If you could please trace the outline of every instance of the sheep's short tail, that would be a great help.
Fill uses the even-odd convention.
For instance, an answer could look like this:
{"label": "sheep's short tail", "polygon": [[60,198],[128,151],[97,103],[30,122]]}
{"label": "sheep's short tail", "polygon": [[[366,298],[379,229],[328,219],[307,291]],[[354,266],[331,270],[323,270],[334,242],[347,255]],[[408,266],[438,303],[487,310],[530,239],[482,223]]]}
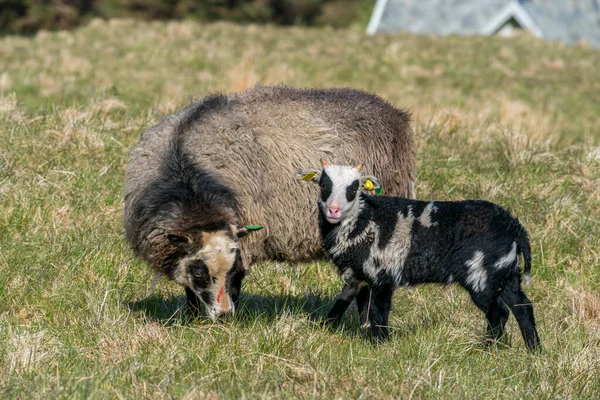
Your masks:
{"label": "sheep's short tail", "polygon": [[531,272],[531,249],[528,235],[525,228],[521,227],[521,229],[517,238],[517,242],[518,248],[522,255],[524,260],[523,279],[525,285],[529,285],[532,281]]}
{"label": "sheep's short tail", "polygon": [[156,272],[155,274],[152,282],[150,288],[147,293],[145,299],[148,299],[154,292],[155,291],[159,281],[161,279],[162,275],[160,272]]}

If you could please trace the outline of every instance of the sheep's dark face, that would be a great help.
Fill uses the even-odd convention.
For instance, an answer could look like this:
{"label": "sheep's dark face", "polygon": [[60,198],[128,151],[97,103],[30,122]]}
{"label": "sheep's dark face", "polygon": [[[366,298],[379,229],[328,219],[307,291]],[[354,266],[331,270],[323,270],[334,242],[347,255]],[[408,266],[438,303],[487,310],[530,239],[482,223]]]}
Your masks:
{"label": "sheep's dark face", "polygon": [[[364,190],[371,190],[379,188],[380,184],[376,177],[368,176],[362,176],[360,172],[362,165],[353,166],[333,165],[326,161],[322,161],[323,168],[321,171],[312,169],[306,170],[299,170],[297,174],[302,180],[311,180],[319,183],[321,192],[318,203],[320,212],[327,222],[331,224],[338,224],[350,215],[355,213],[358,209],[359,205],[360,192]],[[369,182],[369,188],[365,187],[365,182]]]}
{"label": "sheep's dark face", "polygon": [[239,287],[245,272],[240,255],[239,238],[248,233],[246,228],[233,228],[229,230],[201,231],[187,234],[183,236],[177,235],[169,235],[170,241],[180,249],[180,256],[174,275],[174,281],[192,290],[204,305],[208,316],[213,320],[222,315],[233,314],[235,310],[235,302],[239,293]]}

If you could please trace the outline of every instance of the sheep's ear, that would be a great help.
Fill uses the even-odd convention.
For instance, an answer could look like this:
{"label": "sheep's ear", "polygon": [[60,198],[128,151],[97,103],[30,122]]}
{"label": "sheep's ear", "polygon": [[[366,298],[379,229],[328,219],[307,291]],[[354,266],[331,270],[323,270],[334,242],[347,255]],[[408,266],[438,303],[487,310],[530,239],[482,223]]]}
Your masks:
{"label": "sheep's ear", "polygon": [[360,180],[360,185],[363,190],[368,191],[375,191],[376,194],[380,195],[382,192],[383,185],[382,184],[377,177],[373,176],[362,176]]}
{"label": "sheep's ear", "polygon": [[186,236],[181,234],[177,234],[169,233],[171,234],[167,234],[167,238],[172,245],[182,250],[188,251],[190,247],[190,245],[191,239]]}
{"label": "sheep's ear", "polygon": [[254,231],[260,230],[264,227],[260,225],[248,225],[246,226],[232,226],[232,230],[235,235],[239,238],[241,238],[245,236]]}
{"label": "sheep's ear", "polygon": [[321,175],[321,171],[316,169],[298,169],[296,173],[296,178],[304,181],[308,181],[319,182]]}

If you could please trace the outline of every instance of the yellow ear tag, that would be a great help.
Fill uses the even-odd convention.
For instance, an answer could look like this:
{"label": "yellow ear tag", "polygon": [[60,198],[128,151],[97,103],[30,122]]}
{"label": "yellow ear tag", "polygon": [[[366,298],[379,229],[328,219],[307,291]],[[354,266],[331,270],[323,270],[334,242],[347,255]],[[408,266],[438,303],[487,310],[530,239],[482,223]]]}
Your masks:
{"label": "yellow ear tag", "polygon": [[304,181],[309,181],[314,179],[315,178],[317,174],[314,172],[308,172],[300,179]]}
{"label": "yellow ear tag", "polygon": [[364,184],[364,189],[368,191],[372,190],[374,186],[372,181],[367,179]]}

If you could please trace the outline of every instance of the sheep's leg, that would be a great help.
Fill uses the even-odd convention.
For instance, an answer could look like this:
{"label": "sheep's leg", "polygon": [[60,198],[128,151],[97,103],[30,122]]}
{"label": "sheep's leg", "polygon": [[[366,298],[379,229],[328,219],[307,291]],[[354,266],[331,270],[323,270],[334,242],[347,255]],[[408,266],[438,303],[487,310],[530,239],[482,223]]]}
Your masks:
{"label": "sheep's leg", "polygon": [[187,313],[188,311],[190,317],[193,318],[197,318],[200,314],[200,307],[199,300],[195,293],[190,289],[186,287],[185,290],[187,298]]}
{"label": "sheep's leg", "polygon": [[232,284],[230,290],[230,295],[234,304],[235,310],[238,310],[239,300],[239,296],[240,294],[242,281],[245,276],[245,270],[238,271],[233,277]]}
{"label": "sheep's leg", "polygon": [[360,322],[362,327],[369,327],[369,312],[371,295],[371,291],[370,287],[366,284],[364,284],[356,296],[356,300],[360,318]]}
{"label": "sheep's leg", "polygon": [[371,301],[369,315],[373,337],[378,342],[382,342],[389,339],[388,319],[391,308],[391,301],[393,292],[393,288],[390,286],[383,286],[383,287],[372,288]]}
{"label": "sheep's leg", "polygon": [[500,340],[504,334],[505,325],[509,316],[509,310],[503,303],[496,299],[489,306],[486,316],[488,323],[487,327],[486,338],[493,340]]}
{"label": "sheep's leg", "polygon": [[332,308],[329,312],[327,316],[327,322],[339,322],[347,309],[359,292],[361,282],[356,281],[351,284],[345,284],[343,288],[341,293],[338,295]]}
{"label": "sheep's leg", "polygon": [[524,339],[530,351],[533,352],[541,345],[540,340],[536,329],[535,320],[533,312],[533,307],[531,302],[525,295],[521,289],[519,284],[516,281],[515,283],[509,284],[501,294],[501,300],[510,308],[518,323]]}

